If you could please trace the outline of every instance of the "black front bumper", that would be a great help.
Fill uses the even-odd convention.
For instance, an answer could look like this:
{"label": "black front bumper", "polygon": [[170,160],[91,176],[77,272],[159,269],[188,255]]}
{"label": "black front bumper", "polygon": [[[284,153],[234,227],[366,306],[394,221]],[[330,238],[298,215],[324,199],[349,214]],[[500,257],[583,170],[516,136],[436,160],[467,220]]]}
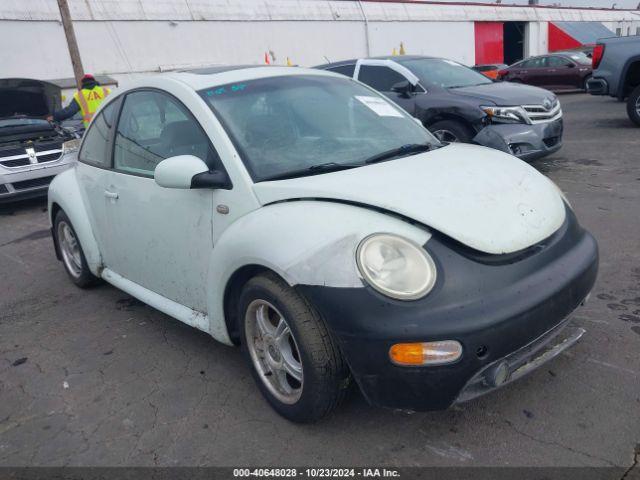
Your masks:
{"label": "black front bumper", "polygon": [[[386,407],[419,410],[445,409],[453,403],[478,395],[468,393],[478,376],[483,376],[488,368],[507,358],[525,360],[511,363],[513,371],[538,358],[540,348],[527,348],[536,345],[544,346],[541,340],[553,338],[551,334],[587,296],[595,282],[598,266],[598,251],[595,239],[579,226],[572,212],[567,209],[567,221],[556,233],[539,244],[517,254],[492,256],[470,250],[441,235],[434,235],[425,246],[437,263],[438,279],[433,291],[423,299],[410,302],[395,301],[385,297],[368,287],[350,289],[315,286],[298,286],[299,291],[316,306],[336,338],[365,397],[373,404]],[[391,363],[388,353],[393,343],[431,341],[457,339],[463,346],[463,356],[454,364],[425,367],[401,367]],[[480,395],[491,388],[480,388]]]}

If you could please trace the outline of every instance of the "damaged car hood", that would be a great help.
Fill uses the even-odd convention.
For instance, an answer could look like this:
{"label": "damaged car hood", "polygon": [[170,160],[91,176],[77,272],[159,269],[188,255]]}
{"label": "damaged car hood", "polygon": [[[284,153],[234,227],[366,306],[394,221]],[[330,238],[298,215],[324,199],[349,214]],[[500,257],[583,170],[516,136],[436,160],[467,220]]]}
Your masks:
{"label": "damaged car hood", "polygon": [[448,89],[449,94],[465,96],[502,106],[523,105],[540,105],[547,99],[552,102],[556,99],[554,94],[544,89],[532,86],[507,82],[492,83],[467,87],[455,88]]}
{"label": "damaged car hood", "polygon": [[292,199],[328,199],[352,202],[376,207],[403,215],[449,236],[473,249],[490,254],[512,253],[528,247],[550,236],[563,224],[565,217],[565,206],[559,192],[553,183],[530,166],[510,155],[483,147],[459,144],[454,144],[430,152],[353,169],[305,177],[263,182],[254,185],[255,192],[262,205]]}

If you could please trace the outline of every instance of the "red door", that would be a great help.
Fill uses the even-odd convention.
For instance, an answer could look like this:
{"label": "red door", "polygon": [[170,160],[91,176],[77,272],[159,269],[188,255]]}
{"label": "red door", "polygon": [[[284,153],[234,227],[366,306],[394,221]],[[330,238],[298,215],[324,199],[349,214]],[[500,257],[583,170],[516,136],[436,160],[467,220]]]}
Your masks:
{"label": "red door", "polygon": [[475,65],[484,64],[503,63],[504,53],[503,22],[475,22]]}

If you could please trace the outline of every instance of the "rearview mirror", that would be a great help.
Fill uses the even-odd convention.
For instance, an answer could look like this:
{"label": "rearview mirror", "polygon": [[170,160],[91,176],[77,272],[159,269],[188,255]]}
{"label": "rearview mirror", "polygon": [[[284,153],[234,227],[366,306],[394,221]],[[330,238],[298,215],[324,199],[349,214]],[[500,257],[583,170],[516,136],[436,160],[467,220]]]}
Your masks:
{"label": "rearview mirror", "polygon": [[154,174],[155,183],[164,188],[187,189],[206,188],[231,189],[231,183],[226,173],[221,171],[210,171],[204,161],[197,157],[192,155],[179,155],[162,160],[156,167]]}

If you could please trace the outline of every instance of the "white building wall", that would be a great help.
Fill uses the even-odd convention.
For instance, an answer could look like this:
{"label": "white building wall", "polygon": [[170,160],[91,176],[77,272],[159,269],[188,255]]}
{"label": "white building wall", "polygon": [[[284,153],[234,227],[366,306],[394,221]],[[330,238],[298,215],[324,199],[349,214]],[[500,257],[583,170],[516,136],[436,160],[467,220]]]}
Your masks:
{"label": "white building wall", "polygon": [[372,56],[390,55],[395,47],[397,52],[402,41],[407,52],[411,54],[445,57],[470,65],[475,64],[475,47],[474,22],[373,22],[369,24],[371,51]]}
{"label": "white building wall", "polygon": [[525,32],[525,46],[524,53],[525,57],[544,54],[548,52],[548,38],[549,22],[529,22]]}
{"label": "white building wall", "polygon": [[602,22],[605,26],[611,30],[615,34],[619,28],[622,36],[633,35],[640,35],[640,12],[638,12],[638,20],[634,21],[628,20]]}
{"label": "white building wall", "polygon": [[[261,64],[266,51],[274,52],[276,63],[284,64],[288,56],[293,63],[305,66],[366,55],[368,43],[371,55],[387,55],[403,41],[407,53],[444,56],[469,64],[475,61],[474,21],[529,21],[525,42],[527,54],[533,55],[547,52],[548,21],[601,21],[614,30],[618,23],[635,29],[640,23],[638,12],[612,10],[540,8],[481,5],[301,0],[69,0],[83,63],[86,71],[120,78],[155,71],[209,65],[218,63]],[[49,79],[73,76],[56,0],[0,0],[0,76]]]}

